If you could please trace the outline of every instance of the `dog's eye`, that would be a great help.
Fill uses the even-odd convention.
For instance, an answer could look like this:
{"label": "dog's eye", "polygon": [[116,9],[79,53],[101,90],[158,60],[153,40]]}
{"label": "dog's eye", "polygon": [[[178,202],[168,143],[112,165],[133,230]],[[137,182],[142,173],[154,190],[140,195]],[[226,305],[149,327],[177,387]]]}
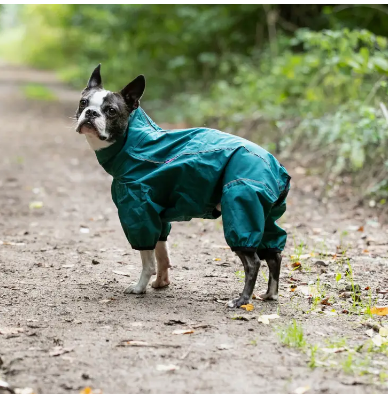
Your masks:
{"label": "dog's eye", "polygon": [[114,116],[115,115],[117,111],[113,108],[109,108],[108,111],[109,115]]}
{"label": "dog's eye", "polygon": [[86,107],[87,103],[87,101],[83,99],[80,101],[80,108],[82,108]]}

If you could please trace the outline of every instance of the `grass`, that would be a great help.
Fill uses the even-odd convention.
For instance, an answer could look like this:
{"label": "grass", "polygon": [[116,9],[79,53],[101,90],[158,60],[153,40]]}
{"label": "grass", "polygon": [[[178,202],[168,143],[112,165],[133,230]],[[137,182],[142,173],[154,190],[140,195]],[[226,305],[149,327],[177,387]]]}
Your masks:
{"label": "grass", "polygon": [[293,319],[293,323],[283,328],[278,328],[277,334],[281,342],[286,345],[290,347],[297,348],[304,348],[306,345],[306,340],[305,340],[302,326]]}
{"label": "grass", "polygon": [[26,98],[31,100],[50,101],[56,101],[57,99],[56,95],[48,88],[43,85],[39,84],[28,84],[22,87],[22,89],[24,94]]}

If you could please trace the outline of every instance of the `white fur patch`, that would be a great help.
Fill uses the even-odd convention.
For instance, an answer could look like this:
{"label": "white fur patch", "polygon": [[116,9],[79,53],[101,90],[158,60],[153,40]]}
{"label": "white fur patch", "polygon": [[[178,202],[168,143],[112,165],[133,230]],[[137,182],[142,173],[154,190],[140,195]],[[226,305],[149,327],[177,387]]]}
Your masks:
{"label": "white fur patch", "polygon": [[140,278],[137,284],[134,284],[128,287],[124,292],[129,293],[141,294],[146,292],[146,288],[150,280],[151,276],[155,274],[155,250],[144,250],[140,252],[142,262],[142,266],[143,266]]}
{"label": "white fur patch", "polygon": [[86,139],[90,146],[94,151],[97,151],[102,149],[108,147],[114,143],[112,142],[108,142],[104,140],[100,140],[97,136],[90,134],[85,134]]}
{"label": "white fur patch", "polygon": [[108,91],[103,89],[95,92],[89,99],[89,108],[92,107],[96,107],[99,109],[100,109],[104,99],[110,91]]}

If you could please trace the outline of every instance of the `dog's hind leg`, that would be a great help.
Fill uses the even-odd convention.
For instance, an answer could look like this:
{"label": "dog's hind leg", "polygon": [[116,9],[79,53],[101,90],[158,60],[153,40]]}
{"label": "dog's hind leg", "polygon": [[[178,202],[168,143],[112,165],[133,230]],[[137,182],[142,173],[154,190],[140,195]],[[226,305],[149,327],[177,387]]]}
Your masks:
{"label": "dog's hind leg", "polygon": [[152,275],[156,274],[155,269],[155,250],[144,250],[140,252],[142,263],[142,270],[140,278],[137,284],[134,284],[128,287],[124,292],[127,293],[141,294],[146,292],[146,288],[149,282]]}
{"label": "dog's hind leg", "polygon": [[280,253],[273,252],[269,252],[265,258],[269,268],[269,276],[268,289],[266,293],[259,296],[262,300],[278,300],[278,290],[280,271],[282,258]]}
{"label": "dog's hind leg", "polygon": [[171,268],[169,253],[168,246],[168,241],[159,241],[156,246],[155,252],[156,256],[157,266],[157,276],[156,280],[152,284],[152,288],[161,288],[170,285],[168,269]]}
{"label": "dog's hind leg", "polygon": [[253,292],[256,282],[258,273],[260,266],[260,260],[256,252],[246,252],[238,251],[236,253],[241,260],[243,264],[245,273],[245,283],[243,291],[240,297],[234,299],[228,302],[228,307],[234,308],[243,305],[248,304],[252,296]]}

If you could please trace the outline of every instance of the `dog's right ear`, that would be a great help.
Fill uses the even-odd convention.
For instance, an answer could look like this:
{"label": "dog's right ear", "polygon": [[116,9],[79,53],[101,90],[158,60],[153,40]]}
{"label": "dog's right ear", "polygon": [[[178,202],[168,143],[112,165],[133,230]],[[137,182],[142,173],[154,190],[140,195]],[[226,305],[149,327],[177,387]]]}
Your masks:
{"label": "dog's right ear", "polygon": [[145,79],[144,75],[140,75],[137,77],[124,88],[120,92],[125,101],[127,105],[130,109],[134,109],[138,108],[140,104],[140,100],[145,90]]}
{"label": "dog's right ear", "polygon": [[101,75],[100,72],[101,64],[99,64],[94,70],[89,80],[87,85],[87,89],[96,88],[103,88],[102,83]]}

